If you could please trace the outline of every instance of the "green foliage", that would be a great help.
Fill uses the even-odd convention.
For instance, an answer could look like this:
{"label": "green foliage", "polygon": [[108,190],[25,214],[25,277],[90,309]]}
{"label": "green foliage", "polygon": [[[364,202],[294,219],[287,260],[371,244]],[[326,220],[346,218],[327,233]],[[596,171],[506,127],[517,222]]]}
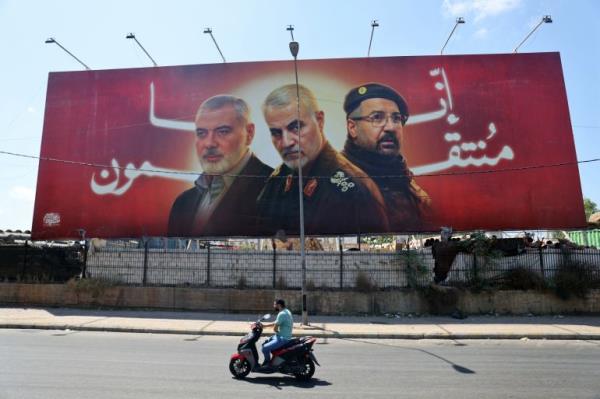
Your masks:
{"label": "green foliage", "polygon": [[361,237],[361,242],[372,246],[386,244],[390,244],[394,242],[394,237],[392,236],[364,236],[366,237]]}
{"label": "green foliage", "polygon": [[408,286],[412,288],[419,287],[421,283],[427,276],[428,270],[424,264],[422,259],[416,251],[412,250],[402,251],[401,256],[405,259],[406,265],[406,270]]}
{"label": "green foliage", "polygon": [[585,213],[586,217],[586,221],[589,220],[590,216],[594,213],[599,212],[600,210],[595,202],[588,198],[584,198],[583,200]]}
{"label": "green foliage", "polygon": [[458,242],[459,246],[466,251],[487,259],[493,259],[498,258],[502,256],[502,252],[497,250],[493,249],[494,243],[494,239],[486,237],[485,233],[477,232],[470,235],[470,238]]}

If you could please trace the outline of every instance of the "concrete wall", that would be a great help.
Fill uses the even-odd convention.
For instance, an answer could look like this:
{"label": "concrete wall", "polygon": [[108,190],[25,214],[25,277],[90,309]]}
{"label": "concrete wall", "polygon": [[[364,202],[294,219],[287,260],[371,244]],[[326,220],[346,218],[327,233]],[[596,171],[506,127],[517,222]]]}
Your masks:
{"label": "concrete wall", "polygon": [[[224,289],[213,289],[162,287],[131,287],[117,286],[83,290],[72,284],[22,284],[0,283],[0,305],[20,305],[93,307],[172,309],[211,311],[261,313],[271,308],[274,298],[283,297],[288,301],[290,308],[296,312],[300,311],[300,292],[296,290]],[[467,314],[495,313],[504,314],[519,314],[600,313],[600,290],[593,290],[586,299],[561,300],[553,294],[530,291],[496,291],[478,294],[455,290],[457,297],[456,308]],[[394,313],[408,313],[423,314],[431,312],[430,302],[419,290],[396,290],[365,293],[345,291],[310,291],[308,297],[309,311],[313,314],[328,314],[333,315],[367,313],[373,314]],[[452,305],[447,311],[455,310]]]}

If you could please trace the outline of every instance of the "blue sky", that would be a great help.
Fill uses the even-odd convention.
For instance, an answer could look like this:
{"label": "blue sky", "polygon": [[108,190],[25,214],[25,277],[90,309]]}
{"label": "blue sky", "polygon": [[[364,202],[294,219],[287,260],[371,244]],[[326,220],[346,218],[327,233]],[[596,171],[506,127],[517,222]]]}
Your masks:
{"label": "blue sky", "polygon": [[[375,31],[371,56],[429,55],[438,54],[459,15],[466,19],[466,24],[459,26],[445,50],[446,54],[510,53],[545,14],[550,14],[555,22],[541,26],[521,48],[520,52],[560,51],[578,159],[600,158],[600,35],[600,24],[595,20],[600,13],[600,2],[595,0],[539,0],[353,1],[227,1],[77,1],[55,0],[51,2],[20,0],[10,1],[0,0],[0,42],[2,58],[0,78],[0,150],[39,156],[48,71],[80,70],[81,66],[56,46],[43,43],[46,38],[53,37],[93,69],[131,68],[151,66],[150,62],[131,40],[124,39],[127,32],[134,32],[159,65],[172,65],[218,63],[221,59],[209,36],[202,33],[205,27],[211,28],[228,62],[289,59],[287,24],[295,25],[295,37],[301,44],[299,59],[366,57],[372,20],[377,19],[380,25]],[[0,154],[0,229],[27,229],[31,227],[38,161]],[[600,162],[579,165],[583,194],[600,204]]]}

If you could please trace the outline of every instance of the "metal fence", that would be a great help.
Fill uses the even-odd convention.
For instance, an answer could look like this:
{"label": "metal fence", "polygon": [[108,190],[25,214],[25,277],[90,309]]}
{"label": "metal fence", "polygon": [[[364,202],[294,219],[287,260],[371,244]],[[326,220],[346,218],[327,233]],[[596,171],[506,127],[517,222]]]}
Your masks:
{"label": "metal fence", "polygon": [[0,246],[0,281],[11,282],[15,281],[32,282],[63,282],[67,281],[71,278],[80,274],[85,264],[85,252],[84,247],[78,245],[59,247],[43,247],[32,245],[26,243],[23,245],[6,245]]}
{"label": "metal fence", "polygon": [[[292,289],[301,287],[302,275],[299,251],[278,251],[234,250],[208,247],[194,251],[144,248],[140,249],[127,248],[122,249],[104,248],[89,253],[85,275],[126,284],[148,285],[256,288],[267,288]],[[316,289],[376,288],[389,289],[428,284],[432,279],[434,262],[430,252],[403,251],[394,253],[307,251],[306,256],[306,279],[308,287]]]}
{"label": "metal fence", "polygon": [[[279,251],[235,250],[209,247],[194,250],[146,248],[100,248],[89,252],[87,260],[86,276],[132,285],[177,286],[235,288],[263,288],[294,289],[300,288],[302,279],[299,251]],[[435,260],[429,247],[418,250],[389,252],[385,253],[349,251],[343,252],[308,251],[306,255],[306,277],[308,289],[357,289],[361,290],[390,289],[426,286],[433,281]],[[489,257],[478,256],[470,253],[458,253],[444,283],[449,284],[467,284],[475,279],[493,281],[512,269],[520,268],[537,274],[547,281],[551,281],[559,267],[564,264],[584,264],[590,266],[594,277],[600,280],[600,251],[592,249],[567,251],[556,249],[530,249],[517,256]]]}
{"label": "metal fence", "polygon": [[446,283],[466,283],[476,280],[493,282],[500,279],[509,271],[516,269],[522,269],[538,275],[547,282],[552,282],[559,268],[582,266],[587,268],[590,273],[589,277],[595,281],[600,281],[600,251],[595,249],[567,249],[545,248],[527,248],[523,253],[514,256],[488,257],[480,256],[470,253],[459,253],[455,259],[446,279]]}

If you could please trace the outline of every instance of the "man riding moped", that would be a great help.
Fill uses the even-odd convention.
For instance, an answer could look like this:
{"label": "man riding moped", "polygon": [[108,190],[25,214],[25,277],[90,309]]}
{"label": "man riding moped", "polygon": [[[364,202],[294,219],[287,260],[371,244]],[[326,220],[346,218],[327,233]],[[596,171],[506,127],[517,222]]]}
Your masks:
{"label": "man riding moped", "polygon": [[271,353],[275,350],[282,347],[292,339],[293,319],[291,312],[286,307],[285,301],[282,299],[277,299],[274,303],[274,309],[277,313],[276,321],[269,323],[262,323],[263,327],[273,327],[275,334],[262,344],[262,351],[264,356],[264,360],[261,367],[269,367],[270,365]]}

